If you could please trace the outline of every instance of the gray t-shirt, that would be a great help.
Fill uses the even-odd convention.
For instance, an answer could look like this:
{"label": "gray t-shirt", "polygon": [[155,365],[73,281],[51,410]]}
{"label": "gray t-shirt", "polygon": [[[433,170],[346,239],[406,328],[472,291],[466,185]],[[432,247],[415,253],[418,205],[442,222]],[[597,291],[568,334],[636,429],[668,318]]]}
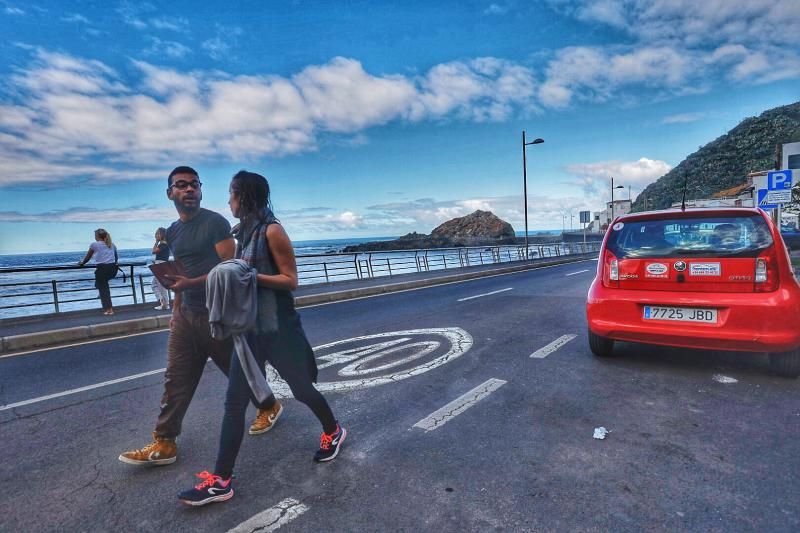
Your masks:
{"label": "gray t-shirt", "polygon": [[[196,277],[208,274],[212,268],[221,262],[215,248],[216,244],[231,237],[231,227],[227,220],[219,214],[209,210],[201,208],[197,214],[189,222],[175,221],[167,230],[167,240],[170,244],[173,256],[183,264],[189,277]],[[182,304],[189,307],[198,308],[205,308],[205,286],[182,291]]]}

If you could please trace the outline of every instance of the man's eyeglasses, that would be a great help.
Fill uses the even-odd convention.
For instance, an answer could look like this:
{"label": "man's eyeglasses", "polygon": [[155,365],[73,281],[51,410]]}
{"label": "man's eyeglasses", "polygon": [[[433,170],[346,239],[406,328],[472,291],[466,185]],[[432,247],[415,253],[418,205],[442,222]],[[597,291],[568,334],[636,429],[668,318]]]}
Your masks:
{"label": "man's eyeglasses", "polygon": [[187,181],[183,180],[179,180],[175,182],[170,186],[181,190],[185,190],[190,187],[194,189],[201,189],[202,184],[199,180]]}

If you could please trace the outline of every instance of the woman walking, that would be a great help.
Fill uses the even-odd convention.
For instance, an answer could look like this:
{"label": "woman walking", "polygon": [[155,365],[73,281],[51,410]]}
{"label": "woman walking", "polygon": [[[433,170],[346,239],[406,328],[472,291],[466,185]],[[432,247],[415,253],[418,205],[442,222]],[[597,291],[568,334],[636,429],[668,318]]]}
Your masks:
{"label": "woman walking", "polygon": [[[155,256],[154,263],[158,264],[169,260],[170,253],[170,249],[166,239],[166,228],[160,227],[156,230],[155,237],[156,241],[152,251]],[[161,304],[155,307],[156,310],[169,310],[169,295],[168,291],[158,280],[156,276],[153,276],[151,283],[152,292]]]}
{"label": "woman walking", "polygon": [[116,246],[112,242],[110,234],[105,230],[101,228],[94,232],[95,240],[90,246],[88,251],[83,260],[78,263],[80,267],[86,264],[93,256],[96,264],[95,274],[95,286],[98,290],[104,315],[114,315],[109,284],[109,280],[115,277],[118,269],[117,262],[118,258]]}
{"label": "woman walking", "polygon": [[[229,205],[233,215],[241,221],[234,231],[238,240],[236,257],[257,270],[258,310],[255,330],[247,334],[247,340],[262,374],[265,374],[265,363],[269,362],[290,387],[295,398],[309,407],[321,423],[323,431],[320,438],[320,447],[313,457],[316,462],[327,462],[336,457],[347,433],[338,423],[324,397],[313,385],[317,378],[317,368],[313,351],[304,333],[299,316],[295,309],[292,292],[298,285],[297,267],[290,239],[271,211],[268,181],[263,176],[242,170],[231,180]],[[232,481],[233,469],[243,438],[246,408],[250,399],[251,390],[239,359],[234,355],[231,361],[222,428],[216,465],[213,473],[203,472],[197,475],[203,481],[192,489],[182,492],[179,496],[180,501],[195,506],[226,500],[233,496]]]}

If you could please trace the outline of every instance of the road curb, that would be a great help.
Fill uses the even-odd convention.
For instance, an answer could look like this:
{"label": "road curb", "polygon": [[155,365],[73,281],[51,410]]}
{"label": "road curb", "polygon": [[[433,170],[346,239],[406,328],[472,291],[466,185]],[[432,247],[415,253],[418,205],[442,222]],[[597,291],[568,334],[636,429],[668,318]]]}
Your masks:
{"label": "road curb", "polygon": [[[171,315],[166,314],[153,317],[147,317],[85,326],[81,326],[10,336],[0,337],[0,355],[32,349],[41,348],[77,341],[107,337],[124,333],[133,333],[168,328]],[[449,283],[518,272],[577,262],[586,260],[588,255],[539,262],[474,272],[467,272],[424,279],[349,289],[296,297],[296,307],[315,305],[427,287]]]}

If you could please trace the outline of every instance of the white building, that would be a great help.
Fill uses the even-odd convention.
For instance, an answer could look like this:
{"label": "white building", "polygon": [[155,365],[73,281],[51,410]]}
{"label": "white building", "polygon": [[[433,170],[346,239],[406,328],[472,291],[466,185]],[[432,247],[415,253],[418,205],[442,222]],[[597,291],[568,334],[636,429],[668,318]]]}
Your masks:
{"label": "white building", "polygon": [[618,216],[632,212],[631,211],[632,202],[629,198],[624,200],[614,200],[613,205],[613,217],[612,214],[612,202],[606,202],[606,209],[602,211],[593,213],[593,219],[589,226],[587,226],[587,231],[596,232],[604,231],[610,224],[612,220]]}

